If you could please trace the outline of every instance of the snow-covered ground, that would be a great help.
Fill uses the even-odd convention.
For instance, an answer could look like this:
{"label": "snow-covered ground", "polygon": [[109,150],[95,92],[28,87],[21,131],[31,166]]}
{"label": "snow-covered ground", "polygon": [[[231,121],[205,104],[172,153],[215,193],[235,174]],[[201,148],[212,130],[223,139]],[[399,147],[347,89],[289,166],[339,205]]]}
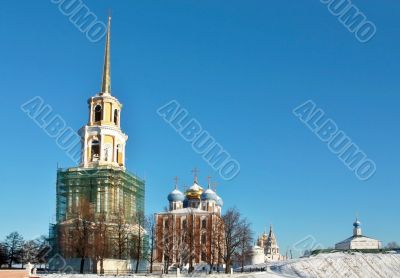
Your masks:
{"label": "snow-covered ground", "polygon": [[273,265],[269,267],[274,273],[296,277],[305,277],[332,278],[351,277],[374,278],[391,277],[396,278],[400,277],[400,254],[367,254],[355,253],[351,254],[337,253],[331,254],[323,254],[313,257],[293,260]]}
{"label": "snow-covered ground", "polygon": [[[400,278],[400,254],[364,254],[356,253],[352,254],[338,253],[322,254],[308,258],[299,259],[276,263],[268,266],[267,271],[262,273],[236,274],[231,277],[235,278],[243,277],[258,278],[300,277],[311,278],[340,278],[344,277],[349,278],[355,277],[360,278]],[[49,278],[96,278],[99,276],[93,275],[66,275],[55,274],[42,277]],[[208,278],[227,278],[231,275],[209,275]],[[101,276],[104,278],[111,278],[116,276]],[[134,277],[132,276],[118,276],[121,278]],[[206,276],[205,274],[193,276]],[[146,276],[149,277],[161,277],[159,276]],[[174,275],[164,277],[175,277]]]}

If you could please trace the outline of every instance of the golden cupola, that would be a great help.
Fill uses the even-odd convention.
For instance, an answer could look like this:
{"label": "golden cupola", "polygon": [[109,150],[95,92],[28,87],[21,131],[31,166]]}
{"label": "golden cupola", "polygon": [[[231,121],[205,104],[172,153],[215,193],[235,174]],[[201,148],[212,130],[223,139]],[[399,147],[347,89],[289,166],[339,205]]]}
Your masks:
{"label": "golden cupola", "polygon": [[186,195],[188,199],[199,199],[200,201],[201,195],[203,192],[203,188],[198,184],[197,179],[196,179],[193,185],[186,191]]}

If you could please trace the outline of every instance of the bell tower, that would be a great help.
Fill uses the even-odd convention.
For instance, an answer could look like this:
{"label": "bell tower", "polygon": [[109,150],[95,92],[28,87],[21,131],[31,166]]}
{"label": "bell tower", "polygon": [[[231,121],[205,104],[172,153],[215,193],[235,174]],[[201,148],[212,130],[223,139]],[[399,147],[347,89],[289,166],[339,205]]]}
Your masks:
{"label": "bell tower", "polygon": [[92,168],[104,166],[111,166],[125,169],[125,148],[128,137],[121,129],[120,120],[122,105],[111,93],[111,75],[110,52],[110,37],[111,17],[109,17],[105,48],[103,72],[101,90],[98,94],[92,97],[88,100],[89,110],[89,119],[87,125],[81,128],[80,133],[82,140],[82,152],[81,167],[86,168]]}
{"label": "bell tower", "polygon": [[[79,244],[86,244],[87,252],[95,254],[98,246],[97,241],[105,243],[113,242],[118,234],[118,223],[124,223],[127,232],[126,241],[123,245],[124,253],[113,244],[107,245],[107,250],[104,260],[131,260],[130,250],[134,250],[135,239],[142,240],[142,253],[147,248],[143,235],[138,232],[144,230],[140,221],[145,214],[145,181],[139,177],[127,171],[125,163],[125,148],[128,137],[121,129],[121,116],[122,104],[112,95],[111,82],[111,68],[110,59],[111,17],[109,17],[106,37],[101,88],[99,92],[88,100],[89,115],[86,123],[79,131],[82,144],[81,162],[76,166],[64,169],[57,168],[56,199],[56,221],[50,225],[49,240],[52,246],[52,256],[61,255],[63,261],[55,260],[51,263],[50,269],[57,271],[64,267],[66,262],[74,271],[79,271],[74,261],[82,257],[78,250]],[[81,230],[80,223],[91,223],[91,227],[87,233],[87,238],[85,242],[77,242],[76,236]],[[104,263],[103,269],[116,272],[118,264],[113,263],[109,264]],[[99,226],[107,232],[97,233]],[[127,272],[131,264],[125,262]]]}

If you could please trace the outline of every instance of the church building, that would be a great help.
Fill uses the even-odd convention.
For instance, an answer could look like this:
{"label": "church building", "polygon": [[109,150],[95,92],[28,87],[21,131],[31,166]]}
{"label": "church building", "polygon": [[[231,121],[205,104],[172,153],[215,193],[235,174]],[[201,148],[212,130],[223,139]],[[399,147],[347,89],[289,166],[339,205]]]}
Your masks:
{"label": "church building", "polygon": [[209,265],[213,265],[214,271],[218,268],[222,268],[224,250],[224,227],[221,215],[223,201],[211,187],[209,178],[207,190],[199,184],[197,174],[195,172],[194,184],[184,192],[179,191],[177,181],[174,189],[168,196],[168,209],[164,212],[155,214],[156,228],[156,257],[158,266],[162,269],[166,270],[172,267],[178,267],[181,269],[194,270],[196,266],[203,265],[209,270]]}
{"label": "church building", "polygon": [[381,241],[367,237],[362,235],[361,223],[357,218],[356,220],[353,224],[353,236],[343,241],[336,244],[335,247],[336,250],[377,250],[381,249]]}
{"label": "church building", "polygon": [[281,255],[280,252],[276,237],[273,231],[272,224],[270,227],[269,234],[265,231],[263,235],[259,236],[257,240],[256,245],[252,248],[250,256],[251,258],[251,265],[264,264],[262,263],[277,261],[286,260],[286,257]]}
{"label": "church building", "polygon": [[[88,121],[79,131],[82,145],[81,162],[78,166],[66,169],[58,169],[57,173],[56,196],[56,223],[50,226],[50,239],[54,253],[63,257],[66,261],[58,262],[54,259],[50,267],[54,270],[64,269],[67,261],[68,270],[79,272],[83,268],[85,272],[92,271],[101,273],[105,271],[129,270],[132,266],[130,259],[136,256],[132,254],[133,246],[137,246],[139,240],[143,240],[144,229],[141,225],[144,212],[144,206],[145,184],[143,180],[127,171],[125,161],[125,150],[128,137],[121,129],[121,119],[122,105],[116,97],[112,95],[111,84],[110,49],[110,27],[111,17],[108,20],[101,91],[88,99]],[[123,234],[123,241],[118,239],[117,234]]]}

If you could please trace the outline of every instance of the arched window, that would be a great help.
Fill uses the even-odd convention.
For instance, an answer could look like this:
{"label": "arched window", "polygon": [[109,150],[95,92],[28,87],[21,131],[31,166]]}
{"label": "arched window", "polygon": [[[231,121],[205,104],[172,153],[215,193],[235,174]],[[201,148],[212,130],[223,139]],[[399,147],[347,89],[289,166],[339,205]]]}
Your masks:
{"label": "arched window", "polygon": [[117,109],[115,109],[114,112],[114,121],[115,125],[118,125],[119,118],[119,114]]}
{"label": "arched window", "polygon": [[91,144],[91,159],[94,163],[94,161],[98,161],[100,158],[100,145],[98,140],[93,140]]}
{"label": "arched window", "polygon": [[122,158],[123,152],[121,144],[118,144],[117,147],[117,161],[116,161],[119,165],[123,165],[123,156]]}
{"label": "arched window", "polygon": [[206,229],[207,227],[207,220],[205,219],[202,220],[202,225],[201,225],[203,229]]}
{"label": "arched window", "polygon": [[94,109],[95,117],[94,116],[94,121],[97,122],[101,121],[102,117],[102,109],[101,105],[96,105]]}

